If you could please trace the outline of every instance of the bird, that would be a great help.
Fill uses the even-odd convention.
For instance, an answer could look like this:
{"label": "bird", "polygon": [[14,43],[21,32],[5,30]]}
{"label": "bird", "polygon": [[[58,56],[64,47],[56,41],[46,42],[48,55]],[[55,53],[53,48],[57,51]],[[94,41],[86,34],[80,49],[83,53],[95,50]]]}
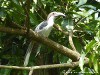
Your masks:
{"label": "bird", "polygon": [[[44,37],[48,37],[52,29],[54,24],[54,19],[55,21],[56,17],[61,16],[65,16],[63,17],[67,16],[65,14],[60,12],[54,12],[56,11],[52,12],[47,16],[47,20],[46,20],[42,22],[38,25],[37,26],[34,31],[39,34],[39,35]],[[28,47],[25,55],[24,66],[27,66],[28,64],[30,55],[34,44],[34,41],[32,40],[29,45]],[[41,47],[41,45],[39,45],[38,49],[42,48]]]}

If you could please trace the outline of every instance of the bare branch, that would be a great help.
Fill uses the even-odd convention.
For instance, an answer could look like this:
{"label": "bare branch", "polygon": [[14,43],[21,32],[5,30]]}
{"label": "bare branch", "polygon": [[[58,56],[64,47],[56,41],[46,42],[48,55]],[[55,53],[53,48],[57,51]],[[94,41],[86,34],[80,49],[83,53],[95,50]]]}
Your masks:
{"label": "bare branch", "polygon": [[30,20],[29,16],[30,4],[30,0],[26,0],[25,4],[23,4],[22,0],[20,0],[21,3],[24,10],[26,16],[25,19],[25,25],[27,28],[27,35],[29,33],[30,25],[29,24]]}
{"label": "bare branch", "polygon": [[34,70],[33,67],[30,69],[29,75],[32,75]]}
{"label": "bare branch", "polygon": [[[31,28],[29,32],[29,37],[33,38],[33,40],[40,42],[48,46],[49,47],[50,47],[54,50],[59,52],[60,53],[61,53],[66,56],[70,58],[74,61],[75,61],[79,60],[80,56],[81,55],[77,52],[73,51],[72,50],[68,48],[53,41],[47,38],[43,37],[42,37],[36,33],[35,33]],[[0,27],[0,32],[4,32],[12,34],[22,35],[26,35],[27,30],[22,30],[24,29],[20,30],[22,29],[16,29],[5,27]]]}
{"label": "bare branch", "polygon": [[[30,71],[34,70],[45,69],[58,68],[65,68],[63,67],[70,68],[74,68],[78,66],[79,64],[79,62],[74,62],[70,63],[66,63],[60,64],[46,65],[37,66],[29,67],[24,67],[14,66],[10,66],[0,65],[0,68],[3,68],[14,69],[27,70],[32,70]],[[85,61],[85,65],[87,65],[89,61]],[[30,72],[30,74],[31,74],[31,73]]]}
{"label": "bare branch", "polygon": [[63,31],[63,30],[59,25],[55,24],[54,27],[55,28],[59,31],[63,33],[64,35],[68,35],[68,32]]}
{"label": "bare branch", "polygon": [[69,41],[71,48],[72,46],[73,51],[76,51],[76,48],[75,47],[72,39],[73,35],[73,31],[71,31],[73,30],[69,31]]}
{"label": "bare branch", "polygon": [[23,36],[24,34],[25,36],[27,31],[23,29],[17,29],[6,27],[4,27],[0,26],[0,32],[8,33],[10,34],[21,35]]}

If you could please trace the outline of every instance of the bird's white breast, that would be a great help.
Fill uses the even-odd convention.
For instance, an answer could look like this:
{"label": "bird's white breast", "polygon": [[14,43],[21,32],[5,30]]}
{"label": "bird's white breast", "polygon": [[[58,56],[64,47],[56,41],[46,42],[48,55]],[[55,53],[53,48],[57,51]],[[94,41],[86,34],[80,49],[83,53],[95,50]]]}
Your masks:
{"label": "bird's white breast", "polygon": [[38,24],[40,25],[35,29],[37,33],[39,33],[41,36],[48,37],[53,27],[54,21],[54,17],[50,17],[47,21],[47,26],[43,27],[40,31],[39,28],[39,26],[42,24]]}
{"label": "bird's white breast", "polygon": [[42,34],[44,37],[48,37],[53,27],[53,24],[55,23],[50,23],[42,30]]}

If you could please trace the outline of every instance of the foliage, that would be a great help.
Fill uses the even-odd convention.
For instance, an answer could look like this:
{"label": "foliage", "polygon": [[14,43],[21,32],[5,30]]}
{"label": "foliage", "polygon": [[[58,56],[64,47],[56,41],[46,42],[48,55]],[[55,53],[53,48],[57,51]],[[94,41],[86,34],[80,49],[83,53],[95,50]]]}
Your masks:
{"label": "foliage", "polygon": [[[30,28],[34,29],[41,21],[46,20],[47,15],[52,11],[57,11],[65,13],[67,16],[67,18],[66,19],[61,18],[57,18],[55,22],[57,24],[59,24],[62,29],[66,32],[72,30],[73,32],[73,42],[77,51],[80,52],[81,56],[80,63],[80,68],[78,67],[70,71],[74,74],[76,73],[74,72],[78,73],[82,71],[85,74],[98,74],[96,73],[100,71],[99,69],[100,67],[99,65],[100,61],[100,2],[93,0],[79,0],[79,3],[78,0],[29,0],[30,2],[31,3],[27,3],[28,0],[0,0],[0,24],[1,26],[17,28],[22,27],[27,27],[27,25],[28,24]],[[15,65],[22,66],[23,64],[25,53],[27,49],[27,47],[30,41],[28,37],[27,36],[28,39],[22,36],[18,36],[4,33],[0,33],[0,63],[3,65]],[[30,58],[29,66],[38,65],[49,64],[64,63],[71,62],[67,57],[56,52],[52,51],[52,49],[43,45],[43,46],[40,52],[40,56],[36,56],[36,52],[33,52]],[[64,35],[62,32],[58,31],[55,29],[53,29],[49,37],[51,39],[54,41],[59,43],[67,47],[71,48],[70,44],[69,43],[68,36]],[[0,71],[0,75],[27,75],[27,72],[25,71],[13,70],[5,69],[1,69]],[[67,69],[55,69],[51,70],[45,70],[48,71],[44,74],[49,75],[53,74],[61,75],[65,74],[67,71]],[[84,66],[83,60],[84,62],[84,56],[88,57],[90,61],[89,66],[91,67],[84,67],[83,64]],[[26,12],[28,12],[29,16],[29,23],[27,23],[28,21],[27,19],[26,21],[26,16],[28,16]],[[45,74],[48,72],[50,74]],[[55,73],[52,71],[55,70]],[[93,63],[93,68],[92,66]]]}

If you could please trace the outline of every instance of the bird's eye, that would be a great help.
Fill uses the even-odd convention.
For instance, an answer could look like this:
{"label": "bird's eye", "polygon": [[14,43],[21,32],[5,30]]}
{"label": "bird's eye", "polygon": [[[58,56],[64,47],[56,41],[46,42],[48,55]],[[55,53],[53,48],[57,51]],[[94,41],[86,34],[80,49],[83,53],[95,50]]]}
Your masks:
{"label": "bird's eye", "polygon": [[53,15],[55,14],[54,12]]}

